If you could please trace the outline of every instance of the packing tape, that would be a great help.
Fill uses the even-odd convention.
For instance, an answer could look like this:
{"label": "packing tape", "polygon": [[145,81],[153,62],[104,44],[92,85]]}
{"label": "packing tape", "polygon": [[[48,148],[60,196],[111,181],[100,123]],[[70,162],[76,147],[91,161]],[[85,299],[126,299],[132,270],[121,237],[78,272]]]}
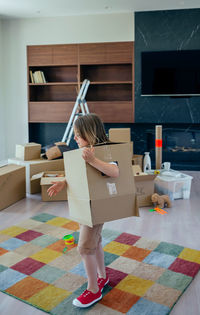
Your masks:
{"label": "packing tape", "polygon": [[156,139],[155,142],[155,146],[158,147],[162,147],[162,139]]}

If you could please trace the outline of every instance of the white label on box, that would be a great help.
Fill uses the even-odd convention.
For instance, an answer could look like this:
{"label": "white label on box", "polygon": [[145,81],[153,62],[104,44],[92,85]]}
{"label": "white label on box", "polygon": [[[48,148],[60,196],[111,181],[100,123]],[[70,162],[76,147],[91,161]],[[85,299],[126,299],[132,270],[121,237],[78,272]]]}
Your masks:
{"label": "white label on box", "polygon": [[108,183],[107,181],[107,185],[108,189],[110,195],[116,195],[117,193],[116,184],[114,183]]}

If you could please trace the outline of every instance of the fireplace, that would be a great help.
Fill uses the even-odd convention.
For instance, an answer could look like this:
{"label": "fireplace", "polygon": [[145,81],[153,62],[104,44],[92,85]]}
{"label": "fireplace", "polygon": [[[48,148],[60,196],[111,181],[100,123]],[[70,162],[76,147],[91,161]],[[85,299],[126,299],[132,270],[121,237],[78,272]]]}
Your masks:
{"label": "fireplace", "polygon": [[[200,170],[200,125],[168,125],[170,124],[161,126],[163,127],[162,132],[163,143],[162,160],[163,162],[167,161],[171,162],[172,169],[179,170]],[[155,168],[155,125],[142,125],[136,124],[133,128],[134,154],[144,154],[145,151],[149,151],[152,163],[152,168]]]}

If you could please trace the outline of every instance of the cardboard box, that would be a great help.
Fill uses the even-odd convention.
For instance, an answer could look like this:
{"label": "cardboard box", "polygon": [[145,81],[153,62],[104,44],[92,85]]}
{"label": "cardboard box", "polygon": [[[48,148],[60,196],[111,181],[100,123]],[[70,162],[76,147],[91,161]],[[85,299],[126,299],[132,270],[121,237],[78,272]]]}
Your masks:
{"label": "cardboard box", "polygon": [[41,144],[33,143],[27,143],[22,145],[18,144],[16,146],[16,150],[15,157],[25,161],[33,160],[38,159],[40,159],[41,151]]}
{"label": "cardboard box", "polygon": [[122,143],[120,144],[113,144],[99,145],[94,147],[96,157],[106,162],[117,161],[119,166],[120,174],[118,178],[113,178],[106,176],[96,169],[85,162],[82,156],[82,148],[64,153],[64,160],[66,179],[68,184],[67,189],[70,217],[74,220],[80,223],[90,226],[122,218],[139,215],[136,203],[135,185],[131,167],[131,155],[129,143]]}
{"label": "cardboard box", "polygon": [[12,158],[8,159],[8,164],[15,164],[23,166],[27,167],[26,168],[26,193],[31,193],[29,194],[35,193],[39,193],[41,190],[40,183],[40,179],[36,178],[37,179],[32,179],[32,176],[39,173],[47,171],[64,171],[64,163],[63,159],[51,160],[41,159],[29,161],[23,161],[19,159],[15,158]]}
{"label": "cardboard box", "polygon": [[[57,195],[50,197],[49,196],[47,192],[47,189],[52,185],[52,181],[61,181],[66,180],[65,177],[65,172],[63,171],[47,171],[49,172],[44,172],[42,176],[40,181],[41,189],[42,200],[45,201],[60,201],[67,200],[67,189],[64,189],[57,194]],[[58,177],[61,176],[63,177]]]}
{"label": "cardboard box", "polygon": [[109,140],[113,142],[130,142],[131,140],[131,132],[130,128],[110,128],[109,131]]}
{"label": "cardboard box", "polygon": [[147,174],[142,172],[140,166],[138,165],[134,165],[133,164],[132,169],[134,175],[136,186],[137,201],[139,207],[152,206],[152,204],[151,197],[154,192],[154,179],[155,179],[157,175],[152,174]]}
{"label": "cardboard box", "polygon": [[143,170],[143,155],[138,155],[134,154],[132,157],[132,165],[139,165],[141,170]]}
{"label": "cardboard box", "polygon": [[16,165],[8,165],[0,167],[0,210],[1,210],[26,197],[25,186],[25,167],[23,167]]}

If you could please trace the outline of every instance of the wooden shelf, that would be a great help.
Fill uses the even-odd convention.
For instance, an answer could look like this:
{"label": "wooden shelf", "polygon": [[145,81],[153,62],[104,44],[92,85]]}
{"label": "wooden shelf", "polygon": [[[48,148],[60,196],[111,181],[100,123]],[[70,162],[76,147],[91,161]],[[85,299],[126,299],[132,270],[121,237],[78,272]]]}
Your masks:
{"label": "wooden shelf", "polygon": [[[96,113],[102,118],[103,122],[130,123],[134,121],[134,81],[133,42],[119,42],[115,43],[74,44],[66,45],[53,45],[27,46],[27,57],[28,67],[27,71],[28,79],[29,122],[67,122],[70,116],[78,94],[82,82],[86,79],[90,80],[90,85],[87,92],[86,99],[90,112]],[[47,83],[33,83],[30,76],[30,71],[34,72],[39,71],[43,73]]]}

